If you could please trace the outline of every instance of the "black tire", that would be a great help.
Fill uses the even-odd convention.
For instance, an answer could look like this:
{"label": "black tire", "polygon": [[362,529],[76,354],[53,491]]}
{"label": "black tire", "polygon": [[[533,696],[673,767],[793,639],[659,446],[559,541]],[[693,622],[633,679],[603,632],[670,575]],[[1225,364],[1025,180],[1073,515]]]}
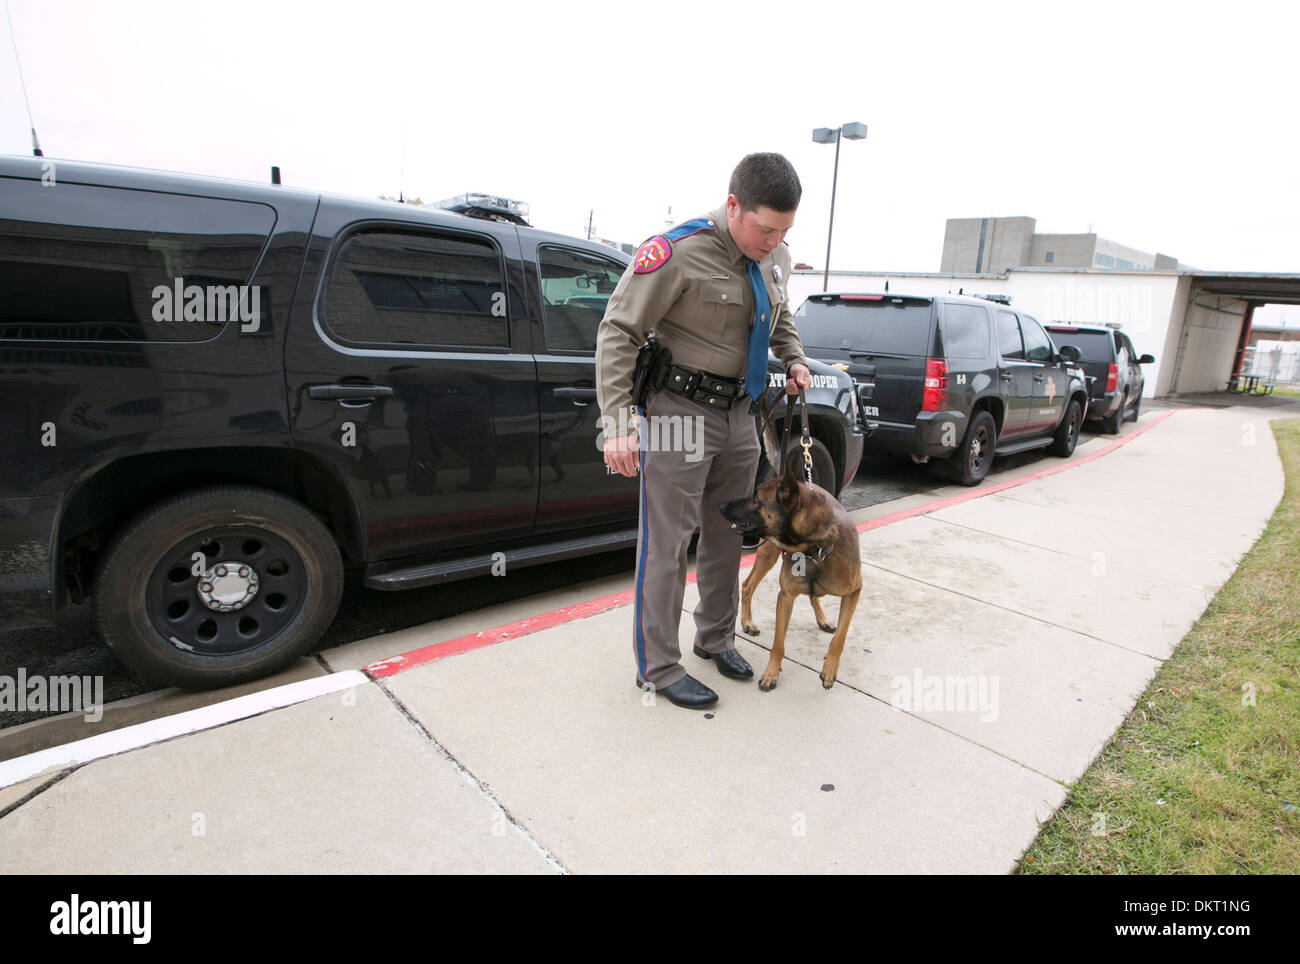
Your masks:
{"label": "black tire", "polygon": [[1126,420],[1126,415],[1125,411],[1128,403],[1127,392],[1121,398],[1120,403],[1115,412],[1101,420],[1102,429],[1105,434],[1119,434],[1121,423]]}
{"label": "black tire", "polygon": [[1052,455],[1065,458],[1071,457],[1077,444],[1080,424],[1082,420],[1082,408],[1077,399],[1071,399],[1068,405],[1064,416],[1056,431],[1048,450]]}
{"label": "black tire", "polygon": [[931,462],[935,472],[942,477],[966,486],[974,486],[982,482],[989,472],[993,461],[997,435],[996,421],[986,409],[974,413],[959,449],[947,458]]}
{"label": "black tire", "polygon": [[[828,449],[821,441],[814,437],[811,441],[810,452],[812,460],[812,477],[815,484],[838,497],[838,478],[833,459]],[[803,477],[802,458],[802,449],[797,438],[793,436],[793,431],[799,427],[792,426],[792,435],[787,448],[787,457],[799,460],[800,466],[798,470],[801,478]],[[760,460],[760,466],[757,481],[758,485],[772,478],[774,473],[765,455]]]}
{"label": "black tire", "polygon": [[[196,689],[226,686],[262,677],[280,669],[309,650],[332,622],[342,593],[344,575],[341,556],[330,530],[303,505],[273,490],[241,486],[216,486],[176,495],[144,511],[119,530],[100,560],[93,595],[96,626],[108,645],[123,662],[142,675],[161,683]],[[204,576],[194,575],[195,553],[204,554]],[[211,603],[228,610],[212,611]]]}

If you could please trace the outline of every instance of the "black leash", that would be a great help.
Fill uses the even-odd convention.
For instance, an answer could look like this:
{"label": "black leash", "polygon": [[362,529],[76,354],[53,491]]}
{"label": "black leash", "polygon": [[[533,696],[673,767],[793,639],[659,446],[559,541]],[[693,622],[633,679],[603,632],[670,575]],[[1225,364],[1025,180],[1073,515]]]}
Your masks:
{"label": "black leash", "polygon": [[[794,420],[793,408],[795,403],[795,397],[787,393],[774,394],[766,412],[762,414],[760,436],[775,416],[776,404],[782,394],[785,394],[787,409],[783,431],[779,461],[780,474],[784,475],[786,467],[786,457],[791,426]],[[805,480],[812,485],[812,465],[811,448],[812,440],[806,404],[805,390],[800,386],[798,392],[798,397],[801,425],[801,437],[799,443],[803,450],[804,472]]]}

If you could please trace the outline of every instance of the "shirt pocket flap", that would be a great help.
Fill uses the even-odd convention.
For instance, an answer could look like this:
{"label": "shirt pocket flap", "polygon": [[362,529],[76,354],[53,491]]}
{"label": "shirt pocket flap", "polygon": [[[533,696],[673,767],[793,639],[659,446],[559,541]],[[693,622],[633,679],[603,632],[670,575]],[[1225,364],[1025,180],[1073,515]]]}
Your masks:
{"label": "shirt pocket flap", "polygon": [[700,297],[702,302],[711,304],[744,306],[744,287],[736,281],[726,280],[710,279],[700,281]]}

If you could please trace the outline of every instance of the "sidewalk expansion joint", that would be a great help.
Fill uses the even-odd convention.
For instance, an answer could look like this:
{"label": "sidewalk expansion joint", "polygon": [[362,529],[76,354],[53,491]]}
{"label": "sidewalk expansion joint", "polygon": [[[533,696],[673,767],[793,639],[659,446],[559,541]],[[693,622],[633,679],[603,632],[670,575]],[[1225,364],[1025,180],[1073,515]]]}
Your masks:
{"label": "sidewalk expansion joint", "polygon": [[14,802],[0,810],[0,821],[65,778],[86,765],[84,763],[72,767],[56,774]]}
{"label": "sidewalk expansion joint", "polygon": [[510,813],[470,770],[466,767],[444,746],[430,732],[408,709],[385,684],[382,679],[371,680],[400,713],[423,737],[432,747],[436,753],[449,763],[467,783],[474,789],[495,809],[502,815],[522,838],[539,853],[549,866],[564,875],[572,874],[531,832]]}

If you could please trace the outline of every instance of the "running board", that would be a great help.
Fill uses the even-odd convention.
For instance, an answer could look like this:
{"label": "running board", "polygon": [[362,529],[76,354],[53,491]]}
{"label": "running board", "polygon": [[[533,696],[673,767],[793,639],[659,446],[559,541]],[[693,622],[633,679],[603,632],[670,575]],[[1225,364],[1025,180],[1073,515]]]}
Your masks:
{"label": "running board", "polygon": [[398,590],[428,586],[492,573],[494,568],[521,568],[636,546],[638,534],[636,528],[541,545],[517,548],[449,561],[367,573],[363,581],[367,588],[382,590]]}
{"label": "running board", "polygon": [[1009,443],[1005,446],[1000,444],[995,447],[994,455],[999,457],[1045,447],[1053,443],[1053,437],[1047,437],[1018,442]]}

